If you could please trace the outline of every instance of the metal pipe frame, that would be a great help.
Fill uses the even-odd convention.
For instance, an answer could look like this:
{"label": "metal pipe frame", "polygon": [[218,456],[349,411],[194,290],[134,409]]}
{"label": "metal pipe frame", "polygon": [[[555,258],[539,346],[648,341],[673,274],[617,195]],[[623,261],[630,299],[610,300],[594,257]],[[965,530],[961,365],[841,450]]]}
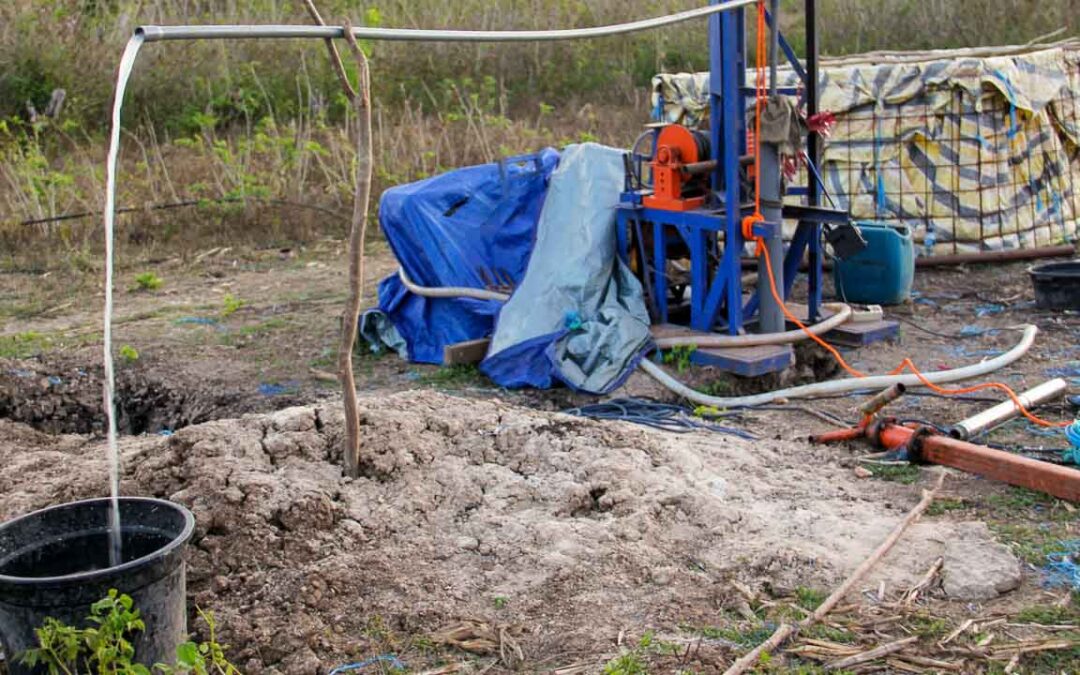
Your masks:
{"label": "metal pipe frame", "polygon": [[[734,10],[753,4],[758,0],[727,0],[709,6],[660,17],[613,25],[576,29],[527,31],[489,31],[410,29],[359,27],[352,28],[353,36],[359,40],[459,42],[529,42],[571,40],[607,37],[654,29]],[[135,32],[147,42],[178,40],[232,40],[257,38],[282,39],[292,38],[313,39],[344,38],[345,28],[341,26],[290,25],[148,26],[138,27]]]}

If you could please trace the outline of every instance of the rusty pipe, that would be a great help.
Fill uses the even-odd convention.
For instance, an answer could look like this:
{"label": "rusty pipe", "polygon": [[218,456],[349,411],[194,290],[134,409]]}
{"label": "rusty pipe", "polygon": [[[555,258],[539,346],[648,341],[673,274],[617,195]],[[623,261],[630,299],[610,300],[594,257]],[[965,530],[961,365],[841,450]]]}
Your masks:
{"label": "rusty pipe", "polygon": [[863,416],[873,416],[887,405],[901,397],[906,391],[906,386],[899,382],[883,390],[857,407],[857,409]]}
{"label": "rusty pipe", "polygon": [[[1020,415],[1020,409],[1013,400],[1009,399],[956,423],[949,430],[949,435],[955,439],[966,440],[982,432],[1000,425]],[[1060,396],[1068,390],[1069,384],[1064,378],[1054,378],[1017,395],[1024,409],[1030,409]]]}
{"label": "rusty pipe", "polygon": [[1080,471],[1064,466],[1049,463],[941,435],[916,436],[916,430],[896,424],[883,424],[878,427],[873,435],[877,445],[890,450],[907,448],[912,455],[923,461],[948,466],[1013,485],[1040,491],[1069,501],[1080,502]]}

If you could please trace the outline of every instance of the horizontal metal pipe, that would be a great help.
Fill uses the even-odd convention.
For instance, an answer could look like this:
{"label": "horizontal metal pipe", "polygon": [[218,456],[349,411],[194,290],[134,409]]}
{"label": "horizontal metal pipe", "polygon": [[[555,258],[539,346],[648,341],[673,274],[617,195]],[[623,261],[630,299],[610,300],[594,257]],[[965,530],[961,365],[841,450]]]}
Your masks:
{"label": "horizontal metal pipe", "polygon": [[704,161],[687,164],[682,167],[682,172],[689,175],[695,175],[712,171],[716,169],[718,165],[717,160],[706,160]]}
{"label": "horizontal metal pipe", "polygon": [[[659,17],[620,24],[575,29],[553,30],[490,31],[380,28],[366,27],[353,27],[352,33],[359,40],[473,42],[528,42],[584,39],[614,36],[663,27],[754,4],[757,0],[728,0],[727,2]],[[222,39],[226,40],[256,38],[312,38],[323,39],[344,37],[344,28],[339,26],[278,25],[160,26],[148,25],[137,28],[136,33],[146,41]]]}
{"label": "horizontal metal pipe", "polygon": [[[1010,399],[958,422],[949,429],[949,435],[957,439],[966,440],[985,430],[991,429],[1019,415],[1020,411],[1015,402]],[[1060,396],[1068,390],[1069,384],[1064,378],[1054,378],[1017,395],[1025,409],[1029,409]]]}
{"label": "horizontal metal pipe", "polygon": [[[919,256],[915,258],[916,267],[931,267],[968,264],[973,264],[1060,257],[1068,257],[1076,254],[1076,249],[1071,245],[1054,246],[1030,249],[1019,249],[1004,251],[989,251],[977,253],[968,253],[949,255]],[[741,258],[741,265],[743,269],[757,269],[757,258]],[[809,268],[803,260],[800,264],[799,271],[804,272]],[[831,269],[832,261],[826,260],[823,264],[824,269]]]}
{"label": "horizontal metal pipe", "polygon": [[989,251],[948,255],[922,256],[915,258],[916,267],[927,267],[989,262],[1033,259],[1047,257],[1061,257],[1074,255],[1076,250],[1073,245],[1061,245],[1057,246],[1028,249],[1017,249],[1002,251]]}

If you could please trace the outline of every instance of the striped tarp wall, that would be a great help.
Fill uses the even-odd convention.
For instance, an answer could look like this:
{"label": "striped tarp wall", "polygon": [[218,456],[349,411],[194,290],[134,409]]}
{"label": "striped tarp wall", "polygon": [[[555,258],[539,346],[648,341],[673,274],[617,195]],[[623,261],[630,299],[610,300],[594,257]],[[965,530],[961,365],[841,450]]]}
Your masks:
{"label": "striped tarp wall", "polygon": [[[826,65],[821,76],[821,108],[836,114],[836,124],[825,144],[821,169],[827,189],[841,207],[850,209],[855,218],[907,225],[912,229],[924,255],[1040,247],[1071,242],[1076,239],[1080,202],[1080,53],[1067,46],[1021,54],[943,59],[880,64]],[[707,113],[706,74],[659,75],[654,79],[653,112],[669,121],[698,124]],[[783,72],[786,85],[798,83],[793,72]]]}

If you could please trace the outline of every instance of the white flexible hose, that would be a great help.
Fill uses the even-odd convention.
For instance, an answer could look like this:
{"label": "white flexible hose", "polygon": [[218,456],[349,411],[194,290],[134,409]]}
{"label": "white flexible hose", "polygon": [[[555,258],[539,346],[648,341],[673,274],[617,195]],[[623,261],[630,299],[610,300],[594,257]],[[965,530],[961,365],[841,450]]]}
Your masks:
{"label": "white flexible hose", "polygon": [[[800,329],[777,333],[733,335],[709,334],[659,338],[654,341],[658,348],[665,349],[680,346],[693,346],[704,348],[746,347],[766,345],[788,344],[808,339],[807,333]],[[842,303],[829,303],[823,306],[835,314],[816,324],[807,327],[810,332],[819,336],[832,330],[844,323],[851,317],[853,311],[849,305]]]}
{"label": "white flexible hose", "polygon": [[407,290],[422,297],[445,298],[451,298],[464,297],[482,300],[492,300],[505,302],[510,298],[509,294],[471,287],[426,287],[418,285],[409,278],[403,268],[399,267],[398,276]]}
{"label": "white flexible hose", "polygon": [[[845,393],[865,389],[875,390],[884,389],[897,383],[907,386],[922,386],[923,382],[915,374],[871,376],[862,378],[848,378],[805,385],[753,395],[737,397],[713,397],[694,390],[673,378],[660,367],[646,358],[639,363],[644,371],[673,392],[698,404],[721,408],[764,405],[781,399],[802,398]],[[1010,365],[1028,352],[1038,332],[1037,326],[1025,325],[1023,335],[1019,343],[1007,352],[978,363],[950,370],[924,374],[925,379],[934,384],[948,383],[978,377]]]}
{"label": "white flexible hose", "polygon": [[[765,334],[684,336],[655,339],[657,347],[663,349],[679,346],[695,346],[703,348],[744,347],[765,345],[786,344],[808,339],[807,334],[801,330],[794,330],[781,333]],[[398,275],[406,289],[415,294],[425,297],[445,298],[464,297],[485,300],[506,301],[511,296],[500,292],[468,287],[427,287],[418,285],[409,278],[403,268],[399,267]],[[844,303],[830,303],[823,306],[834,312],[832,316],[807,328],[815,335],[821,335],[846,322],[852,314],[852,309]]]}

